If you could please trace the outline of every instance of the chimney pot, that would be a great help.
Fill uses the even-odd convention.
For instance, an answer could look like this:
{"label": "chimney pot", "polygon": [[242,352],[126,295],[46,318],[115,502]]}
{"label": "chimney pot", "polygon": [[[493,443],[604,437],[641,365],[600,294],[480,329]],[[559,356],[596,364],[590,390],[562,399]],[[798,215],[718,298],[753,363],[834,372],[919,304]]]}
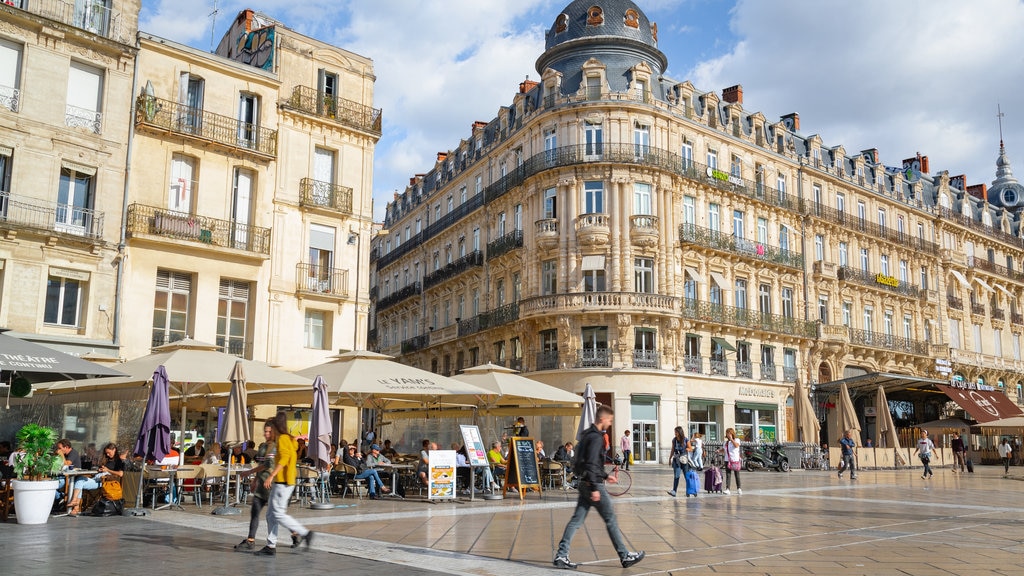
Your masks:
{"label": "chimney pot", "polygon": [[727,88],[723,90],[723,100],[729,103],[743,104],[743,91],[742,86],[738,84]]}

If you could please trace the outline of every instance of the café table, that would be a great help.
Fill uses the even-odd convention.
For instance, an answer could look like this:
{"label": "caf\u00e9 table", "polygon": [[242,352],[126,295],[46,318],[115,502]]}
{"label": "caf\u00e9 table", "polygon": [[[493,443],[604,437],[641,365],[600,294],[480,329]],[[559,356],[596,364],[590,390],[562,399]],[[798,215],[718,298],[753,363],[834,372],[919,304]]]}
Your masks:
{"label": "caf\u00e9 table", "polygon": [[399,476],[406,474],[415,469],[415,464],[395,463],[390,464],[380,464],[376,466],[377,468],[386,469],[391,471],[391,493],[383,495],[393,497],[402,498],[397,489]]}
{"label": "caf\u00e9 table", "polygon": [[61,471],[65,479],[64,490],[64,513],[58,516],[67,516],[69,511],[69,505],[73,496],[74,486],[74,481],[79,477],[90,477],[99,473],[99,470],[87,469],[68,468]]}
{"label": "caf\u00e9 table", "polygon": [[192,471],[193,467],[183,466],[161,466],[161,470],[153,470],[151,478],[160,478],[166,474],[168,481],[168,489],[169,491],[167,504],[159,507],[154,507],[154,510],[162,510],[170,508],[174,508],[184,511],[179,501],[179,492],[177,484],[177,475],[179,471]]}

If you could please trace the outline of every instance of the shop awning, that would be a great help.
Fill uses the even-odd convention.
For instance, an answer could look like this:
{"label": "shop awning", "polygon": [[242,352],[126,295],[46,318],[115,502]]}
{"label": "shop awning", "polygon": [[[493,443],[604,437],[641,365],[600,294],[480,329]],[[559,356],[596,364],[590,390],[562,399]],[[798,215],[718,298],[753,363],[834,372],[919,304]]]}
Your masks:
{"label": "shop awning", "polygon": [[987,283],[981,278],[975,277],[974,280],[977,284],[990,293],[996,291]]}
{"label": "shop awning", "polygon": [[956,270],[950,270],[950,272],[956,279],[966,290],[971,291],[972,287],[970,283],[962,273]]}
{"label": "shop awning", "polygon": [[717,272],[711,271],[710,274],[714,280],[719,287],[724,290],[730,288],[727,282],[722,274]]}
{"label": "shop awning", "polygon": [[728,341],[723,338],[719,337],[712,337],[711,339],[714,344],[718,344],[723,349],[729,351],[736,351],[735,347],[728,342]]}
{"label": "shop awning", "polygon": [[687,273],[693,280],[699,283],[704,283],[705,281],[702,275],[694,268],[690,267],[686,267],[685,269]]}
{"label": "shop awning", "polygon": [[[928,388],[935,385],[948,384],[949,380],[927,378],[909,375],[879,372],[875,372],[817,384],[815,389],[826,392],[835,392],[839,390],[842,383],[846,383],[851,393],[855,393],[867,391],[873,394],[877,391],[879,385],[883,386],[887,394],[895,390],[903,390],[911,388]],[[932,389],[933,395],[937,393]]]}
{"label": "shop awning", "polygon": [[950,399],[954,401],[979,423],[983,424],[1016,416],[1024,416],[1024,412],[1003,393],[996,390],[982,390],[956,387],[945,384],[937,384],[936,387],[947,395]]}

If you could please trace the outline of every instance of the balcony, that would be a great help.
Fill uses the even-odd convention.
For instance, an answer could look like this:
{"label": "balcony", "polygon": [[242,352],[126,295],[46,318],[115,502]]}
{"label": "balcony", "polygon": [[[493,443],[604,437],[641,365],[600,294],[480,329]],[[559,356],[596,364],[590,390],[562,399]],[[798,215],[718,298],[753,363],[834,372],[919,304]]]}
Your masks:
{"label": "balcony", "polygon": [[709,364],[709,375],[717,375],[728,376],[730,372],[728,368],[729,364],[727,360],[717,357],[711,357]]}
{"label": "balcony", "polygon": [[703,358],[698,355],[686,355],[683,359],[683,368],[685,372],[699,374],[703,373]]}
{"label": "balcony", "polygon": [[736,377],[739,377],[751,379],[753,378],[753,366],[752,362],[748,361],[740,361],[735,361]]}
{"label": "balcony", "polygon": [[971,313],[975,315],[984,316],[986,313],[985,309],[985,305],[980,303],[971,303]]}
{"label": "balcony", "polygon": [[576,221],[576,229],[578,242],[582,245],[587,246],[607,244],[610,237],[609,218],[607,214],[599,213],[581,214]]}
{"label": "balcony", "polygon": [[633,352],[633,367],[643,369],[656,369],[660,368],[660,356],[656,350],[645,350],[635,349]]}
{"label": "balcony", "polygon": [[777,381],[777,366],[773,364],[760,364],[760,379],[767,381]]}
{"label": "balcony", "polygon": [[122,19],[120,15],[108,7],[104,6],[102,2],[81,2],[57,0],[4,0],[2,3],[48,19],[56,21],[123,44],[128,44],[131,40],[122,34]]}
{"label": "balcony", "polygon": [[401,354],[407,354],[412,353],[420,350],[426,348],[429,344],[430,339],[429,334],[422,334],[408,339],[401,342]]}
{"label": "balcony", "polygon": [[308,294],[339,297],[348,297],[349,293],[348,284],[348,270],[344,270],[307,263],[298,263],[296,267],[296,289],[301,294]]}
{"label": "balcony", "polygon": [[514,230],[506,234],[491,242],[487,246],[487,261],[499,257],[513,250],[523,246],[523,234],[522,230]]}
{"label": "balcony", "polygon": [[677,314],[679,307],[679,298],[648,293],[616,292],[583,292],[581,293],[566,293],[534,297],[521,301],[521,313],[524,318],[536,315],[567,314],[575,314],[593,312],[629,313],[633,312],[650,313]]}
{"label": "balcony", "polygon": [[72,128],[82,128],[95,134],[100,134],[102,127],[102,114],[92,110],[66,105],[65,125]]}
{"label": "balcony", "polygon": [[1024,273],[1012,270],[1004,266],[997,264],[986,259],[978,258],[974,256],[966,256],[966,266],[969,268],[974,268],[1003,276],[1003,277],[1019,281],[1024,281]]}
{"label": "balcony", "polygon": [[488,329],[500,326],[515,321],[519,319],[519,302],[514,302],[480,314],[472,318],[465,320],[459,320],[457,336],[459,337],[467,336]]}
{"label": "balcony", "polygon": [[342,186],[309,178],[301,178],[300,183],[300,207],[323,209],[348,215],[352,215],[353,192],[352,188]]}
{"label": "balcony", "polygon": [[138,204],[131,204],[128,209],[127,222],[127,232],[130,237],[145,235],[180,240],[263,255],[270,255],[271,229],[224,220],[172,211],[157,207]]}
{"label": "balcony", "polygon": [[687,319],[717,325],[722,324],[754,329],[806,338],[813,338],[817,336],[817,329],[816,322],[804,321],[791,317],[761,312],[749,309],[695,300],[687,299],[682,302],[682,316]]}
{"label": "balcony", "polygon": [[422,286],[420,282],[416,281],[389,295],[379,300],[376,308],[378,313],[397,304],[402,301],[411,297],[422,293]]}
{"label": "balcony", "polygon": [[659,231],[658,225],[659,221],[656,216],[644,215],[635,215],[630,217],[630,238],[632,243],[641,247],[652,248],[658,245]]}
{"label": "balcony", "polygon": [[991,315],[992,319],[997,320],[1005,320],[1005,311],[1000,308],[993,307],[991,310]]}
{"label": "balcony", "polygon": [[791,366],[784,366],[783,369],[783,380],[786,382],[796,382],[798,377],[798,368]]}
{"label": "balcony", "polygon": [[858,329],[848,328],[850,344],[884,349],[900,353],[906,353],[923,356],[929,356],[929,343],[896,336]]}
{"label": "balcony", "polygon": [[682,224],[679,228],[680,241],[684,244],[691,244],[709,248],[716,251],[739,255],[743,257],[776,264],[790,268],[803,270],[803,259],[801,253],[783,249],[766,244],[740,238],[718,231],[691,224]]}
{"label": "balcony", "polygon": [[251,359],[252,342],[239,339],[222,336],[217,336],[216,341],[216,345],[222,348],[225,353],[241,358],[247,359]]}
{"label": "balcony", "polygon": [[559,220],[553,219],[543,219],[535,221],[535,238],[540,249],[548,250],[557,247],[559,240]]}
{"label": "balcony", "polygon": [[557,350],[550,350],[536,353],[536,370],[551,370],[559,368],[559,354]]}
{"label": "balcony", "polygon": [[589,348],[585,348],[577,351],[577,356],[575,366],[578,368],[611,368],[611,358],[610,351],[606,348],[595,349]]}
{"label": "balcony", "polygon": [[482,266],[483,262],[483,254],[478,249],[425,276],[423,280],[423,289],[426,290],[440,283],[453,278],[476,266]]}
{"label": "balcony", "polygon": [[55,233],[63,235],[88,238],[95,241],[102,240],[104,214],[103,212],[71,205],[54,203],[12,195],[8,192],[0,192],[0,229],[14,230],[21,229],[39,232],[47,234]]}
{"label": "balcony", "polygon": [[948,307],[954,309],[959,310],[963,310],[963,300],[954,296],[948,295],[947,300]]}
{"label": "balcony", "polygon": [[18,112],[20,107],[21,93],[19,89],[0,85],[0,108],[6,109],[14,112]]}
{"label": "balcony", "polygon": [[859,231],[870,236],[908,247],[914,250],[934,255],[939,254],[939,247],[936,243],[915,237],[888,226],[882,226],[819,203],[807,202],[803,213],[840,226],[845,229]]}
{"label": "balcony", "polygon": [[137,126],[144,126],[152,130],[179,135],[196,140],[226,147],[234,151],[241,151],[270,158],[276,157],[277,139],[277,131],[261,127],[255,124],[242,122],[234,118],[209,112],[167,100],[141,94],[136,100],[135,121]]}
{"label": "balcony", "polygon": [[314,88],[305,86],[296,86],[293,90],[291,97],[279,103],[282,108],[294,110],[309,115],[327,119],[347,127],[371,133],[379,137],[381,135],[382,121],[381,110],[370,107],[358,102],[326,94]]}
{"label": "balcony", "polygon": [[874,274],[868,271],[860,270],[846,266],[842,266],[838,268],[838,280],[843,281],[850,282],[874,288],[881,289],[907,296],[916,298],[920,296],[920,292],[919,288],[908,283],[900,281],[894,277],[881,274]]}
{"label": "balcony", "polygon": [[943,207],[938,207],[938,213],[941,219],[953,222],[977,232],[1008,244],[1017,248],[1024,248],[1024,239],[1018,237],[1004,232],[1000,229],[989,226],[982,223],[971,218],[958,213],[949,208]]}
{"label": "balcony", "polygon": [[1011,312],[1011,323],[1017,325],[1024,325],[1024,314]]}

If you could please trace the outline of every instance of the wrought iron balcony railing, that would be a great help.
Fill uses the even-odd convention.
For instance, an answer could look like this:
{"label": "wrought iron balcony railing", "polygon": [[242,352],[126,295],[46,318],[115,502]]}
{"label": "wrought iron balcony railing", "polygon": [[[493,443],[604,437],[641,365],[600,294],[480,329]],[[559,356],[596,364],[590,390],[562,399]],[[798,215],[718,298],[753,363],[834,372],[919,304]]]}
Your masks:
{"label": "wrought iron balcony railing", "polygon": [[929,356],[929,343],[898,336],[853,328],[849,328],[849,342],[853,344],[878,348],[924,356]]}
{"label": "wrought iron balcony railing", "polygon": [[916,298],[920,296],[920,289],[914,285],[904,282],[899,281],[897,278],[883,274],[875,274],[868,271],[861,270],[846,266],[840,266],[837,271],[837,276],[840,281],[853,282],[862,285],[882,289]]}
{"label": "wrought iron balcony railing", "polygon": [[770,332],[786,334],[807,338],[814,338],[817,334],[817,327],[815,322],[805,321],[791,317],[761,312],[755,310],[689,299],[684,299],[682,306],[682,316],[686,319],[758,329]]}
{"label": "wrought iron balcony railing", "polygon": [[226,353],[240,358],[251,359],[252,342],[243,339],[227,337],[219,335],[216,338],[216,344]]}
{"label": "wrought iron balcony railing", "polygon": [[1011,323],[1018,325],[1024,325],[1024,314],[1018,313],[1011,313]]}
{"label": "wrought iron balcony railing", "polygon": [[256,124],[244,122],[237,119],[143,94],[136,99],[135,118],[136,124],[170,132],[192,138],[205,141],[270,157],[276,156],[278,131],[261,127]]}
{"label": "wrought iron balcony railing", "polygon": [[656,313],[675,314],[679,307],[679,298],[649,293],[619,292],[575,292],[547,295],[529,298],[522,301],[522,312],[525,317],[537,314],[559,314],[601,311],[618,312],[633,310],[645,313]]}
{"label": "wrought iron balcony railing", "polygon": [[783,380],[786,382],[795,382],[798,377],[798,368],[791,366],[783,366]]}
{"label": "wrought iron balcony railing", "polygon": [[703,358],[698,355],[686,355],[683,359],[684,364],[683,364],[685,372],[699,374],[703,373]]}
{"label": "wrought iron balcony railing", "polygon": [[971,303],[971,310],[972,314],[977,315],[985,315],[985,305],[980,303]]}
{"label": "wrought iron balcony railing", "polygon": [[4,86],[0,86],[0,107],[14,112],[18,112],[20,107],[21,93],[20,89]]}
{"label": "wrought iron balcony railing", "polygon": [[429,334],[423,334],[405,340],[401,342],[401,354],[407,354],[412,353],[425,348],[429,345],[430,339]]}
{"label": "wrought iron balcony railing", "polygon": [[56,233],[101,240],[103,235],[104,212],[65,204],[55,203],[12,195],[8,192],[0,192],[0,227],[5,229],[20,228],[48,233]]}
{"label": "wrought iron balcony railing", "polygon": [[736,377],[753,378],[753,363],[749,361],[740,361],[735,361]]}
{"label": "wrought iron balcony railing", "polygon": [[271,229],[231,221],[189,214],[135,203],[129,206],[127,220],[127,231],[129,235],[144,234],[194,242],[200,244],[234,249],[264,255],[270,254]]}
{"label": "wrought iron balcony railing", "polygon": [[986,225],[980,221],[976,221],[972,218],[965,216],[946,207],[938,207],[938,215],[942,219],[951,221],[985,235],[1019,248],[1024,248],[1024,239],[1005,232],[998,228]]}
{"label": "wrought iron balcony railing", "polygon": [[487,244],[487,261],[499,257],[515,249],[523,246],[523,230],[514,230]]}
{"label": "wrought iron balcony railing", "polygon": [[377,304],[377,309],[378,313],[399,303],[411,297],[422,293],[422,285],[418,280],[402,288],[379,300]]}
{"label": "wrought iron balcony railing", "polygon": [[729,362],[723,358],[711,357],[709,364],[709,374],[714,375],[729,376]]}
{"label": "wrought iron balcony railing", "polygon": [[300,181],[300,206],[326,209],[346,214],[352,214],[353,192],[352,188],[303,177]]}
{"label": "wrought iron balcony railing", "polygon": [[298,292],[343,297],[349,296],[348,279],[349,271],[310,263],[298,263],[296,267],[296,286]]}
{"label": "wrought iron balcony railing", "polygon": [[576,367],[579,368],[605,367],[611,367],[611,358],[610,351],[606,348],[586,348],[577,350]]}
{"label": "wrought iron balcony railing", "polygon": [[74,128],[83,128],[96,134],[100,134],[102,130],[102,114],[99,112],[70,105],[66,105],[65,125]]}
{"label": "wrought iron balcony railing", "polygon": [[656,369],[660,368],[660,356],[657,350],[649,350],[635,349],[633,352],[633,368],[639,368]]}
{"label": "wrought iron balcony railing", "polygon": [[848,229],[860,231],[873,237],[887,240],[913,249],[931,254],[939,254],[939,245],[933,242],[907,234],[891,227],[879,225],[820,203],[806,201],[804,212],[809,215],[844,227]]}
{"label": "wrought iron balcony railing", "polygon": [[777,366],[773,364],[766,364],[762,363],[760,366],[760,380],[777,381]]}
{"label": "wrought iron balcony railing", "polygon": [[1005,320],[1005,311],[1000,308],[993,307],[991,310],[991,318],[999,320]]}
{"label": "wrought iron balcony railing", "polygon": [[457,335],[461,337],[473,334],[477,332],[506,324],[519,319],[519,302],[514,302],[480,314],[472,318],[459,321]]}
{"label": "wrought iron balcony railing", "polygon": [[683,224],[679,226],[680,241],[685,244],[694,244],[720,251],[735,254],[765,262],[769,262],[796,269],[803,269],[803,259],[801,253],[790,250],[786,250],[767,244],[736,237],[732,235],[692,224]]}
{"label": "wrought iron balcony railing", "polygon": [[425,276],[423,280],[423,289],[426,290],[440,283],[455,277],[475,266],[482,266],[483,262],[483,254],[478,250],[476,250]]}
{"label": "wrought iron balcony railing", "polygon": [[548,351],[541,351],[536,354],[536,370],[548,370],[557,369],[559,366],[559,354],[557,350],[550,350]]}
{"label": "wrought iron balcony railing", "polygon": [[967,256],[966,261],[967,268],[975,268],[997,274],[1007,278],[1020,281],[1024,281],[1024,273],[1010,269],[1004,266],[991,262],[986,259],[980,258],[973,256]]}
{"label": "wrought iron balcony railing", "polygon": [[958,310],[963,310],[963,300],[957,297],[952,296],[948,295],[947,298],[947,303],[950,308]]}
{"label": "wrought iron balcony railing", "polygon": [[122,29],[122,20],[121,16],[103,3],[94,1],[34,0],[5,0],[1,3],[71,26],[123,44],[130,43],[131,39],[125,36]]}
{"label": "wrought iron balcony railing", "polygon": [[295,110],[310,115],[328,119],[345,126],[373,133],[380,136],[382,127],[382,117],[381,110],[370,107],[358,102],[326,94],[314,88],[305,86],[296,86],[293,90],[291,97],[280,102],[281,107]]}

